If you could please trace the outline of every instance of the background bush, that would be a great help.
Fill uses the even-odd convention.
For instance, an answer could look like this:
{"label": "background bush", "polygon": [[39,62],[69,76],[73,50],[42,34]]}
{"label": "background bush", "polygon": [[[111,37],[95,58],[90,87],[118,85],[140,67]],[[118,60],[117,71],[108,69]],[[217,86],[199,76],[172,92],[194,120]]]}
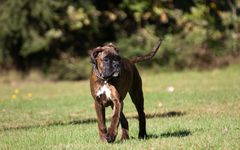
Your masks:
{"label": "background bush", "polygon": [[226,65],[229,61],[220,59],[229,56],[239,57],[240,20],[239,13],[240,2],[232,0],[224,0],[220,1],[212,0],[190,0],[186,1],[172,0],[161,0],[157,1],[149,0],[107,0],[103,1],[97,0],[88,1],[80,0],[72,0],[68,1],[60,0],[39,0],[35,1],[27,0],[2,0],[0,7],[0,61],[1,71],[16,69],[25,73],[34,68],[41,70],[45,73],[55,74],[56,78],[61,79],[82,79],[87,77],[90,69],[91,65],[87,59],[87,51],[90,49],[108,42],[113,42],[119,47],[122,54],[127,57],[131,57],[148,52],[160,36],[165,39],[160,51],[152,62],[143,63],[143,66],[149,67],[154,64],[158,66],[167,66],[171,68],[179,69],[199,67],[206,68]]}

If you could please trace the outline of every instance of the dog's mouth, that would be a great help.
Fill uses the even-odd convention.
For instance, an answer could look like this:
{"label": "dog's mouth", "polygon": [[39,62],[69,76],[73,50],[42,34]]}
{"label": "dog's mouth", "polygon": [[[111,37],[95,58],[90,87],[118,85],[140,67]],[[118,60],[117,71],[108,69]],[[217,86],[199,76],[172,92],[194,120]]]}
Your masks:
{"label": "dog's mouth", "polygon": [[120,75],[120,71],[116,71],[118,72],[114,72],[112,76],[114,77],[118,77]]}
{"label": "dog's mouth", "polygon": [[119,71],[115,71],[110,74],[105,75],[107,74],[103,74],[103,78],[105,79],[109,79],[119,77],[120,75],[120,69]]}

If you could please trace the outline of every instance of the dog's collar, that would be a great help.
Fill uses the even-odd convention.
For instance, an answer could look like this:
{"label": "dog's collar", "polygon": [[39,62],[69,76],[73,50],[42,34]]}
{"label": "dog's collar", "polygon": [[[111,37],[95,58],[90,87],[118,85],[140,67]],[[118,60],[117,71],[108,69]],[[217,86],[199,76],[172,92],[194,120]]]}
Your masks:
{"label": "dog's collar", "polygon": [[105,82],[108,80],[106,79],[104,79],[101,74],[100,74],[98,69],[96,65],[97,64],[93,64],[93,70],[95,74],[97,77]]}

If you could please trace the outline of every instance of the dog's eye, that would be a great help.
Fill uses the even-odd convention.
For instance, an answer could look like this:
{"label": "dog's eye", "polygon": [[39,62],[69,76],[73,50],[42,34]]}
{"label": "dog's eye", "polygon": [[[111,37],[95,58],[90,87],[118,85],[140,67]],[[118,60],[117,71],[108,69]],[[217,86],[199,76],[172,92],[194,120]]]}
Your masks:
{"label": "dog's eye", "polygon": [[116,61],[120,61],[122,59],[118,56],[116,57],[115,58]]}
{"label": "dog's eye", "polygon": [[104,63],[105,62],[109,62],[109,58],[105,58],[107,57],[103,58]]}

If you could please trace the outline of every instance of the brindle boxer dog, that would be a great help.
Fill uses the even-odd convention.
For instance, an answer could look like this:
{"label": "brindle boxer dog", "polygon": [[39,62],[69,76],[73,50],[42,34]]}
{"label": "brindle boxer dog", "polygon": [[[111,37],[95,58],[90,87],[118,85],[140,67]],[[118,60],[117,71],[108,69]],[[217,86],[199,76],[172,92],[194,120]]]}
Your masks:
{"label": "brindle boxer dog", "polygon": [[[141,140],[147,137],[146,128],[146,122],[144,110],[144,100],[142,88],[142,83],[141,78],[137,69],[134,64],[138,62],[151,59],[155,55],[161,44],[162,40],[160,40],[154,47],[151,52],[146,55],[138,57],[131,59],[127,59],[119,56],[119,52],[117,48],[111,43],[102,47],[98,47],[94,49],[90,52],[91,60],[93,67],[90,79],[90,83],[91,93],[94,99],[96,114],[97,114],[99,134],[101,140],[109,142],[114,142],[117,135],[119,122],[120,122],[122,129],[122,140],[129,139],[128,129],[129,130],[128,122],[123,112],[123,101],[127,93],[129,93],[138,113],[139,127],[139,132],[138,136]],[[107,130],[106,123],[105,114],[105,107],[112,106],[113,112],[111,119],[110,126]]]}

